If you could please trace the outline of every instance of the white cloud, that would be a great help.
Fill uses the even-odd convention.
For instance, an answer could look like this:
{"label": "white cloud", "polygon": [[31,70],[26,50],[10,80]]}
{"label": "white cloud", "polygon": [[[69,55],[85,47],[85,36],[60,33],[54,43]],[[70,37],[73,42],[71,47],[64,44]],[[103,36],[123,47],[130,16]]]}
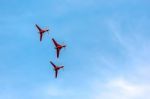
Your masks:
{"label": "white cloud", "polygon": [[72,90],[65,88],[65,89],[61,87],[58,85],[57,86],[53,84],[47,84],[49,85],[45,85],[35,88],[32,93],[34,93],[35,96],[33,97],[40,97],[45,99],[49,99],[49,97],[62,97],[71,96],[73,94],[73,90]]}
{"label": "white cloud", "polygon": [[[106,21],[108,22],[108,28],[112,34],[112,37],[115,42],[113,43],[117,43],[122,49],[122,51],[126,54],[123,54],[125,58],[123,58],[124,63],[117,69],[116,68],[116,72],[121,71],[116,75],[111,76],[111,74],[107,74],[110,75],[105,78],[106,79],[100,79],[98,76],[92,85],[92,95],[91,99],[150,99],[149,93],[150,91],[150,79],[149,81],[150,75],[150,55],[150,48],[149,46],[150,42],[148,38],[147,40],[147,35],[137,31],[143,31],[141,30],[145,28],[139,28],[138,30],[137,26],[139,26],[139,24],[145,25],[148,23],[143,23],[143,18],[139,18],[139,20],[134,21],[132,25],[134,25],[132,29],[131,26],[124,28],[124,25],[121,24],[123,24],[125,20],[118,20],[120,21],[114,19]],[[107,65],[107,64],[111,65],[109,61],[103,59],[105,64]],[[117,62],[119,59],[114,58],[113,61]],[[114,70],[112,74],[115,74]],[[101,57],[99,57],[100,61]],[[104,82],[101,81],[104,80]]]}
{"label": "white cloud", "polygon": [[108,83],[108,87],[115,89],[119,89],[117,90],[120,91],[122,94],[130,96],[135,96],[141,94],[139,93],[143,93],[143,89],[142,91],[143,88],[137,85],[132,84],[123,79],[116,79],[118,80],[114,80]]}
{"label": "white cloud", "polygon": [[93,84],[93,93],[94,93],[92,98],[95,99],[142,99],[146,96],[148,97],[145,99],[149,99],[150,98],[148,93],[150,90],[150,85],[146,85],[134,83],[124,79],[125,78],[118,77],[120,78],[113,79],[115,80],[110,80],[107,82],[102,84],[101,82],[101,84],[97,82]]}

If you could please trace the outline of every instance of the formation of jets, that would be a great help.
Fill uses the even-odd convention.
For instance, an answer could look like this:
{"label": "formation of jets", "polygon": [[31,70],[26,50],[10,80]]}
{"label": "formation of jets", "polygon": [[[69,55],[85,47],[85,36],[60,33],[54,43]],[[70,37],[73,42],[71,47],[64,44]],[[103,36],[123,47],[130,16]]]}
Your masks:
{"label": "formation of jets", "polygon": [[[63,44],[63,45],[60,44],[56,42],[56,41],[53,37],[52,40],[55,46],[56,52],[56,57],[59,58],[60,51],[61,49],[66,47],[67,46]],[[37,28],[40,35],[40,43],[42,41],[43,35],[44,33],[49,32],[49,29],[43,29],[39,27],[41,26],[39,26],[36,24],[35,23],[36,28]],[[59,66],[55,65],[51,60],[50,63],[52,65],[55,72],[55,78],[57,78],[58,72],[59,70],[64,68],[64,66]]]}

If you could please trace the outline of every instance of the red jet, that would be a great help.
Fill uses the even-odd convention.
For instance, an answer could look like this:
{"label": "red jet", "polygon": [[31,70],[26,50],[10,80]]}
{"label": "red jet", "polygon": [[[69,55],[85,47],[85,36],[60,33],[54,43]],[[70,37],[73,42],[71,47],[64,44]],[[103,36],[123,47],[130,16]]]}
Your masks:
{"label": "red jet", "polygon": [[57,78],[58,70],[60,70],[60,69],[65,67],[63,66],[57,66],[52,62],[50,60],[50,62],[54,68],[55,72],[55,78]]}
{"label": "red jet", "polygon": [[49,31],[49,29],[42,29],[36,24],[37,29],[39,30],[40,36],[40,41],[42,41],[42,37],[44,33]]}
{"label": "red jet", "polygon": [[56,52],[57,54],[57,59],[59,56],[60,50],[64,47],[65,49],[66,45],[61,45],[56,42],[54,38],[52,38],[52,40],[55,45]]}

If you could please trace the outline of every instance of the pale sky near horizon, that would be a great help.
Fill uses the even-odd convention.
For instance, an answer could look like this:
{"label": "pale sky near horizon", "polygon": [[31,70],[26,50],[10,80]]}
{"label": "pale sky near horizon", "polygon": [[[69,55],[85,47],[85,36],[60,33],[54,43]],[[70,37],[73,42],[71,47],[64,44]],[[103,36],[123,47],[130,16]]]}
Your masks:
{"label": "pale sky near horizon", "polygon": [[[150,99],[149,93],[150,91],[150,15],[150,0],[23,0],[0,0],[0,44],[0,99]],[[60,58],[56,59],[55,50],[51,38],[55,38],[59,43],[63,43],[67,45],[66,49],[63,49],[60,54]],[[64,70],[60,70],[57,80],[54,77],[54,72],[50,63],[49,62],[50,60],[59,65],[63,65],[65,66]],[[50,28],[50,34],[44,34],[42,43],[39,40],[39,35],[35,26],[37,23],[41,28]]]}

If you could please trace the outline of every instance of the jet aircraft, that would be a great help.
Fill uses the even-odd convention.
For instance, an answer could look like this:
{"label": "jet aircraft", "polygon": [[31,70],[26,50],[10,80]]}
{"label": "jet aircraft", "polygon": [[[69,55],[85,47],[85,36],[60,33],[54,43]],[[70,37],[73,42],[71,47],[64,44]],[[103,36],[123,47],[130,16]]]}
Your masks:
{"label": "jet aircraft", "polygon": [[60,69],[65,67],[63,66],[56,66],[51,60],[50,62],[52,65],[55,71],[55,78],[57,78],[58,73],[58,69],[59,71]]}
{"label": "jet aircraft", "polygon": [[66,47],[66,45],[62,45],[58,44],[54,38],[52,38],[52,40],[55,46],[57,57],[58,58],[59,58],[59,54],[61,49]]}
{"label": "jet aircraft", "polygon": [[41,29],[36,23],[36,28],[38,29],[40,36],[40,41],[42,41],[43,34],[46,32],[49,32],[49,29]]}

